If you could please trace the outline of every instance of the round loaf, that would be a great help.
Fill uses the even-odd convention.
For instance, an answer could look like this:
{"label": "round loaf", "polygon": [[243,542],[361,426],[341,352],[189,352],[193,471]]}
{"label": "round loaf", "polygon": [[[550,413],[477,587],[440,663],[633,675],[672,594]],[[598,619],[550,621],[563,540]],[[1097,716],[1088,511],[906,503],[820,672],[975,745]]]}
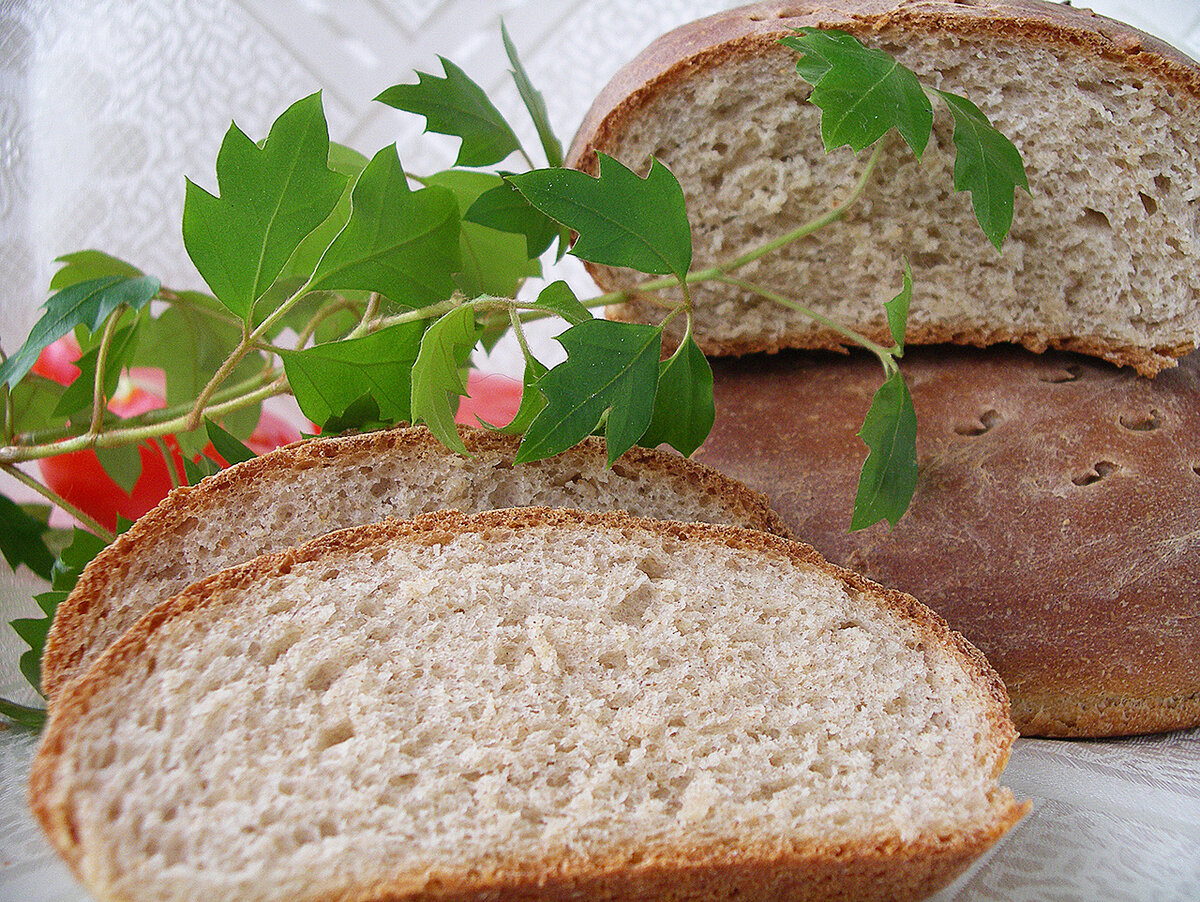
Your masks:
{"label": "round loaf", "polygon": [[708,468],[663,452],[634,448],[609,469],[603,443],[592,438],[554,458],[513,466],[520,437],[464,427],[459,430],[471,456],[464,458],[444,446],[423,426],[293,444],[225,470],[193,486],[176,489],[89,564],[71,594],[56,609],[42,661],[42,689],[51,702],[65,683],[83,670],[145,612],[198,579],[270,551],[296,545],[327,532],[391,517],[403,519],[447,507],[467,511],[540,505],[598,510],[623,510],[664,519],[711,521],[788,534],[785,526],[760,495]]}
{"label": "round loaf", "polygon": [[1014,737],[1003,688],[981,655],[915,600],[825,563],[808,546],[744,529],[535,508],[466,515],[449,512],[345,530],[213,575],[148,614],[61,693],[30,775],[34,813],[76,874],[99,899],[256,902],[581,899],[912,900],[945,884],[1028,810],[997,782]]}
{"label": "round loaf", "polygon": [[1151,380],[1076,356],[995,349],[985,354],[954,349],[923,349],[906,353],[902,365],[917,411],[919,479],[912,505],[893,531],[885,523],[851,534],[848,528],[860,468],[868,450],[855,435],[882,376],[875,358],[794,352],[714,362],[718,416],[715,428],[697,457],[764,491],[795,532],[831,560],[920,597],[984,652],[1010,689],[1015,723],[1024,735],[1103,736],[1160,731],[1200,725],[1200,371],[1200,353]]}
{"label": "round loaf", "polygon": [[[976,224],[968,194],[953,192],[953,119],[939,103],[931,142],[918,162],[895,134],[886,137],[879,169],[844,219],[737,272],[742,276],[883,342],[890,342],[882,305],[900,286],[902,258],[910,260],[920,299],[910,316],[908,343],[1021,344],[1033,350],[1057,348],[1085,352],[1153,375],[1200,342],[1200,220],[1195,149],[1200,141],[1200,70],[1192,60],[1159,40],[1087,11],[1034,0],[912,1],[836,0],[832,2],[763,3],[725,12],[664,35],[620,71],[596,99],[574,141],[567,163],[594,174],[599,150],[642,172],[654,155],[675,172],[688,202],[697,270],[727,260],[824,213],[849,192],[867,160],[844,147],[827,155],[820,143],[819,110],[807,101],[811,89],[795,72],[796,54],[777,41],[797,26],[834,26],[891,53],[931,85],[972,99],[1023,154],[1032,194],[1017,190],[1012,231],[999,255]],[[694,289],[697,340],[707,353],[732,354],[792,347],[837,348],[846,340],[809,319],[740,289],[700,283]],[[662,309],[634,296],[609,311],[612,318],[658,322]],[[604,290],[632,289],[641,278],[629,271],[589,267]]]}

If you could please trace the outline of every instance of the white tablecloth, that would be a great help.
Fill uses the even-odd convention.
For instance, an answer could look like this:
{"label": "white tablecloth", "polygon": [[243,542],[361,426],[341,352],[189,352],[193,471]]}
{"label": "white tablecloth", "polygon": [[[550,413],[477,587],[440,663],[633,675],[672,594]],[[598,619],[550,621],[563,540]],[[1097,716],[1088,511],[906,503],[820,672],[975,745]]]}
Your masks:
{"label": "white tablecloth", "polygon": [[[0,0],[0,310],[0,343],[13,349],[32,325],[57,254],[96,246],[133,260],[174,286],[197,284],[179,235],[184,174],[212,189],[215,153],[231,117],[255,137],[294,99],[321,88],[333,138],[370,153],[396,139],[406,168],[419,172],[450,165],[456,144],[450,139],[420,138],[421,121],[368,101],[387,85],[411,80],[414,67],[438,73],[435,53],[450,57],[490,90],[529,147],[538,144],[509,79],[499,39],[499,19],[503,17],[561,135],[570,136],[600,85],[651,38],[674,25],[733,4],[727,0],[254,0],[99,2],[94,0]],[[1019,741],[1004,781],[1034,802],[1033,811],[1001,844],[938,897],[944,900],[1132,900],[1200,900],[1200,730],[1161,736],[1102,742]],[[24,787],[35,738],[19,730],[0,730],[0,901],[81,900],[85,895],[50,851],[27,812]],[[1163,36],[1200,59],[1200,4],[1192,0],[1096,0],[1093,7]],[[29,582],[0,574],[0,696],[23,692],[15,664],[22,646],[5,622],[34,613]],[[588,291],[582,270],[568,261],[558,275]],[[488,366],[511,370],[512,350],[502,348]]]}

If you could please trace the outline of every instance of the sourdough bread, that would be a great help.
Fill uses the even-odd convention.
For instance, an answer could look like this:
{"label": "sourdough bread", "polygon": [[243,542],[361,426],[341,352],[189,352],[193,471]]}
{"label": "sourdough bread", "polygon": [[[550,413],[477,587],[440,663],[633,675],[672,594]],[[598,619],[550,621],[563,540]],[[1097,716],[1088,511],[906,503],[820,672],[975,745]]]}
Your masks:
{"label": "sourdough bread", "polygon": [[33,768],[30,793],[37,818],[80,879],[99,899],[250,900],[683,899],[912,899],[936,890],[1002,834],[1026,809],[996,783],[1014,736],[1003,688],[982,656],[916,601],[824,563],[808,546],[743,529],[528,508],[468,515],[447,512],[342,531],[214,575],[149,613],[58,697]]}
{"label": "sourdough bread", "polygon": [[[811,89],[795,73],[796,54],[777,42],[795,26],[828,26],[847,30],[868,45],[889,51],[933,86],[972,99],[1023,154],[1033,195],[1018,191],[1013,229],[999,255],[975,223],[969,195],[953,193],[953,120],[937,103],[934,136],[919,163],[894,133],[887,137],[879,169],[844,220],[739,271],[742,275],[884,343],[891,343],[882,305],[900,286],[903,257],[910,260],[917,289],[909,323],[908,343],[1021,344],[1030,349],[1063,348],[1099,356],[1150,375],[1170,365],[1200,341],[1200,216],[1195,149],[1200,141],[1200,70],[1192,60],[1152,37],[1087,11],[1033,0],[919,0],[915,2],[840,1],[764,3],[716,15],[663,36],[617,74],[596,100],[575,138],[567,163],[594,174],[599,150],[642,172],[656,156],[679,177],[692,220],[696,270],[732,258],[825,212],[848,193],[868,159],[842,148],[827,155],[820,144],[819,109],[806,101]],[[733,288],[707,283],[694,288],[697,341],[708,353],[733,354],[790,347],[837,348],[846,340],[799,314]],[[662,310],[636,298],[609,311],[612,318],[658,322]],[[640,278],[629,271],[589,267],[603,290],[630,289]]]}
{"label": "sourdough bread", "polygon": [[902,365],[917,410],[919,479],[912,505],[893,531],[882,523],[861,532],[847,531],[859,472],[868,449],[855,435],[881,379],[874,357],[793,352],[713,362],[718,420],[697,457],[764,491],[791,527],[831,560],[921,598],[986,654],[1011,693],[1015,722],[1023,735],[1098,736],[1153,732],[1200,725],[1200,372],[1200,352],[1152,380],[1068,354],[1032,355],[1016,349],[920,349],[907,352]]}
{"label": "sourdough bread", "polygon": [[666,453],[634,448],[609,469],[602,443],[593,438],[552,459],[513,466],[519,437],[465,428],[459,430],[472,457],[464,458],[449,450],[423,426],[295,444],[220,472],[195,486],[177,489],[98,556],[84,571],[75,589],[56,611],[43,656],[43,691],[52,701],[65,682],[79,673],[143,613],[200,578],[269,551],[297,545],[326,532],[392,517],[404,519],[423,512],[452,508],[470,512],[505,507],[542,506],[625,511],[658,518],[717,522],[787,534],[787,529],[759,495],[705,467]]}

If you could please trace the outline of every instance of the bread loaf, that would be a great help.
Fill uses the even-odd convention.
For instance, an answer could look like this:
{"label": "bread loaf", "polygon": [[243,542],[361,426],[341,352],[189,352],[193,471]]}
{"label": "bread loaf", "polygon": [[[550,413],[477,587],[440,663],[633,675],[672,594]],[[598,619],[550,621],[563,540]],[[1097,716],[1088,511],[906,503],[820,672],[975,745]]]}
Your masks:
{"label": "bread loaf", "polygon": [[[887,137],[879,169],[844,220],[737,273],[886,344],[891,344],[882,304],[900,288],[903,257],[911,262],[916,289],[909,324],[908,343],[1021,344],[1030,349],[1062,348],[1085,352],[1153,375],[1196,346],[1200,335],[1200,216],[1195,149],[1200,141],[1200,70],[1192,60],[1158,40],[1085,10],[1031,0],[805,1],[751,5],[694,23],[660,38],[617,74],[595,101],[571,147],[568,164],[594,174],[599,150],[642,172],[654,155],[681,181],[692,222],[696,269],[726,261],[825,212],[848,193],[868,159],[843,148],[827,155],[821,145],[818,109],[806,101],[811,89],[795,72],[796,54],[777,42],[795,26],[827,26],[847,30],[869,46],[887,50],[933,87],[968,96],[1023,153],[1032,193],[1017,192],[1013,230],[999,255],[975,222],[969,195],[953,193],[953,122],[937,103],[934,134],[920,162],[894,133]],[[803,316],[740,290],[712,283],[694,287],[697,341],[707,353],[732,354],[789,347],[836,348],[846,340]],[[662,310],[636,298],[611,309],[609,317],[658,322]],[[632,288],[640,278],[627,271],[591,266],[603,289]]]}
{"label": "bread loaf", "polygon": [[1152,381],[1065,353],[1036,356],[1019,350],[920,349],[906,354],[902,364],[917,412],[919,479],[911,507],[893,531],[882,523],[861,532],[848,532],[859,470],[868,450],[855,434],[881,378],[875,358],[798,352],[714,362],[718,420],[697,457],[764,491],[790,526],[829,559],[919,597],[984,652],[1007,684],[1018,729],[1025,735],[1098,736],[1153,732],[1200,725],[1200,361],[1200,352]]}
{"label": "bread loaf", "polygon": [[829,566],[805,545],[738,528],[644,520],[625,515],[529,509],[467,515],[446,512],[339,532],[214,575],[152,611],[59,695],[32,771],[31,796],[37,817],[82,882],[101,900],[228,900],[705,899],[914,899],[935,890],[1001,835],[1026,809],[996,783],[1014,735],[1002,686],[981,656],[915,600]]}
{"label": "bread loaf", "polygon": [[535,505],[630,512],[667,519],[712,521],[783,533],[787,530],[761,497],[708,468],[665,453],[634,448],[609,469],[602,443],[591,439],[555,458],[513,467],[519,438],[481,430],[460,430],[472,458],[463,458],[440,444],[424,426],[296,444],[225,470],[192,487],[177,489],[94,560],[56,612],[43,656],[43,690],[51,701],[68,679],[79,673],[143,613],[200,578],[268,551],[299,544],[323,533],[389,517],[404,518],[448,507],[468,511]]}

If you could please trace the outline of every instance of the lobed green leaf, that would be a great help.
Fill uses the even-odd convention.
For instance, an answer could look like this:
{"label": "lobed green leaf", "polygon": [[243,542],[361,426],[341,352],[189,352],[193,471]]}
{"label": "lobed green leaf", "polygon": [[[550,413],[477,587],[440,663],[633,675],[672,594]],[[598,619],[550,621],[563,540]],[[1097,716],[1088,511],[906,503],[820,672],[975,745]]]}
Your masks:
{"label": "lobed green leaf", "polygon": [[[96,375],[100,347],[96,345],[85,351],[74,363],[80,371],[60,397],[57,405],[51,413],[51,417],[69,417],[85,410],[90,412],[94,400]],[[117,390],[122,370],[128,366],[138,342],[137,323],[119,328],[113,335],[106,358],[103,388],[105,398],[111,398]]]}
{"label": "lobed green leaf", "polygon": [[549,166],[558,167],[563,165],[563,150],[561,142],[553,132],[543,96],[533,86],[524,67],[519,59],[516,48],[502,20],[501,25],[502,40],[509,60],[513,67],[511,71],[519,93],[534,123]]}
{"label": "lobed green leaf", "polygon": [[35,324],[23,345],[0,365],[0,384],[15,386],[28,372],[46,347],[81,325],[94,333],[117,308],[124,306],[138,311],[157,295],[161,286],[156,278],[145,276],[126,278],[115,274],[70,285],[51,296],[44,304],[45,313]]}
{"label": "lobed green leaf", "polygon": [[692,259],[691,235],[682,188],[667,167],[655,159],[646,178],[641,178],[610,156],[600,153],[598,178],[568,169],[544,169],[507,177],[534,207],[580,235],[570,252],[581,259],[600,264],[631,268],[647,274],[672,274],[684,281]]}
{"label": "lobed green leaf", "polygon": [[105,277],[116,276],[123,278],[134,278],[143,275],[142,271],[125,261],[98,250],[90,249],[58,256],[54,261],[64,264],[52,277],[49,287],[51,291],[57,291],[79,283]]}
{"label": "lobed green leaf", "polygon": [[662,328],[590,318],[568,329],[556,338],[567,352],[567,359],[549,371],[537,382],[537,389],[547,400],[544,408],[530,425],[516,457],[517,463],[546,458],[572,447],[603,424],[610,465],[641,438],[651,423],[657,389]]}
{"label": "lobed green leaf", "polygon": [[712,370],[705,356],[689,333],[671,357],[661,363],[657,390],[651,423],[637,444],[650,448],[666,443],[685,456],[690,456],[706,439],[715,421],[715,407]]}
{"label": "lobed green leaf", "polygon": [[375,100],[397,109],[425,116],[427,131],[461,138],[461,144],[455,165],[473,167],[488,166],[499,162],[521,147],[518,139],[502,115],[490,101],[481,87],[473,81],[454,63],[439,56],[445,77],[418,72],[418,83],[395,85],[380,93]]}
{"label": "lobed green leaf", "polygon": [[780,42],[803,55],[797,64],[797,74],[814,86],[809,100],[821,109],[821,132],[826,151],[846,145],[856,152],[873,144],[892,128],[896,128],[917,157],[921,156],[931,134],[933,121],[932,107],[917,76],[884,51],[866,47],[849,33],[834,29],[802,28]]}
{"label": "lobed green leaf", "polygon": [[466,456],[467,450],[455,427],[455,419],[460,397],[467,394],[466,370],[471,352],[478,340],[479,331],[472,308],[463,306],[449,312],[430,325],[421,341],[420,350],[412,370],[412,422],[424,421],[430,430],[444,445]]}
{"label": "lobed green leaf", "polygon": [[435,186],[412,192],[393,144],[379,151],[363,171],[353,189],[351,214],[346,224],[321,257],[309,284],[310,289],[329,291],[355,289],[378,292],[394,302],[415,308],[450,297],[456,287],[452,276],[462,268],[459,244],[459,208],[453,193],[445,188]]}
{"label": "lobed green leaf", "polygon": [[889,326],[889,330],[901,355],[904,351],[908,316],[913,294],[913,284],[910,266],[906,258],[904,262],[904,270],[901,290],[894,298],[884,304]]}
{"label": "lobed green leaf", "polygon": [[570,230],[560,225],[535,207],[509,182],[504,183],[483,193],[474,201],[464,215],[464,219],[502,232],[513,233],[524,236],[526,244],[526,254],[531,259],[539,258],[558,238],[557,259],[562,259],[570,244]]}
{"label": "lobed green leaf", "polygon": [[1029,192],[1028,180],[1021,155],[1012,142],[993,126],[982,111],[966,98],[940,90],[939,94],[947,104],[955,121],[953,140],[956,150],[954,181],[956,190],[970,192],[974,211],[981,227],[993,245],[999,250],[1012,224],[1015,189],[1019,187]]}
{"label": "lobed green leaf", "polygon": [[49,580],[55,559],[46,544],[44,537],[49,528],[45,517],[33,517],[25,507],[14,502],[4,494],[0,494],[0,552],[13,572],[24,563],[34,574]]}
{"label": "lobed green leaf", "polygon": [[885,518],[893,528],[908,507],[915,489],[918,475],[916,448],[916,416],[911,395],[899,371],[889,377],[876,393],[859,434],[870,450],[860,475],[850,530],[860,530]]}
{"label": "lobed green leaf", "polygon": [[277,118],[261,148],[234,124],[229,128],[219,152],[216,167],[220,196],[214,196],[188,180],[183,215],[183,234],[186,251],[215,296],[231,311],[248,322],[257,300],[265,294],[306,236],[323,223],[333,210],[345,187],[346,177],[329,169],[329,138],[319,92],[296,102]]}

